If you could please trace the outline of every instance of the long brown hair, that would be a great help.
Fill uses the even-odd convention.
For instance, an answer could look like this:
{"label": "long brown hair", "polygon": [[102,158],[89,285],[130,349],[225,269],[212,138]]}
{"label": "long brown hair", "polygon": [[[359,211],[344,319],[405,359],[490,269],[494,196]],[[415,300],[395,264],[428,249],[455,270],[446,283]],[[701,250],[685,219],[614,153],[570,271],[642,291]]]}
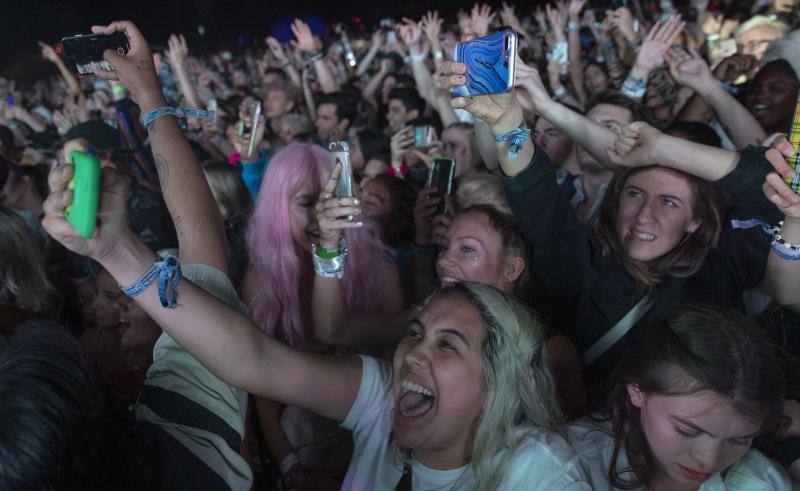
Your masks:
{"label": "long brown hair", "polygon": [[[614,489],[637,489],[642,486],[649,488],[656,465],[641,426],[640,410],[631,403],[627,390],[628,384],[635,384],[644,394],[687,395],[703,390],[710,390],[728,399],[738,412],[761,423],[761,438],[766,437],[785,425],[787,419],[782,415],[786,384],[779,351],[763,336],[761,327],[734,310],[688,304],[669,317],[656,320],[637,345],[623,356],[611,377],[612,388],[607,408],[614,439],[612,459],[608,471],[609,481]],[[629,468],[616,470],[623,446],[629,456],[643,456],[639,461],[631,461]],[[623,479],[622,475],[632,471],[636,477],[632,479]]]}
{"label": "long brown hair", "polygon": [[[619,259],[622,266],[635,279],[637,292],[641,292],[662,281],[665,276],[686,277],[690,276],[698,271],[711,249],[716,246],[721,233],[723,216],[726,206],[726,200],[723,193],[711,183],[703,179],[675,170],[659,166],[648,166],[635,168],[625,168],[617,172],[612,179],[600,206],[595,233],[605,252],[614,253]],[[664,255],[647,262],[632,259],[626,254],[617,234],[617,219],[622,191],[628,179],[635,174],[654,169],[664,169],[683,177],[689,184],[692,195],[691,209],[693,219],[700,220],[701,224],[695,232],[688,235],[680,244]]]}

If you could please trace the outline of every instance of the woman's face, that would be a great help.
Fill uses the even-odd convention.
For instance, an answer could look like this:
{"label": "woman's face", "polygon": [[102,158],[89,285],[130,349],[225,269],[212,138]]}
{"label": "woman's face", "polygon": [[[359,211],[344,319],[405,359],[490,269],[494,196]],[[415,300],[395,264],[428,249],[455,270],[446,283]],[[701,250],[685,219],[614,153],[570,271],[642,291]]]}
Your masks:
{"label": "woman's face", "polygon": [[119,324],[120,318],[120,313],[118,307],[118,299],[121,293],[118,285],[110,274],[105,270],[101,270],[96,279],[96,292],[91,304],[91,308],[94,315],[95,324],[99,327],[108,328],[115,327]]}
{"label": "woman's face", "polygon": [[639,261],[649,261],[664,255],[677,247],[687,234],[695,232],[700,225],[700,220],[693,219],[692,210],[694,199],[692,190],[686,178],[673,171],[662,168],[654,168],[634,174],[628,178],[621,192],[617,214],[617,236],[628,256]]}
{"label": "woman's face", "polygon": [[384,161],[380,159],[372,159],[366,163],[362,173],[362,177],[360,182],[360,186],[363,190],[372,179],[378,176],[387,174],[387,170],[388,164]]}
{"label": "woman's face", "polygon": [[364,216],[378,222],[385,232],[393,215],[393,205],[391,192],[387,184],[381,181],[371,180],[363,186],[361,194],[362,207]]}
{"label": "woman's face", "polygon": [[157,323],[151,319],[147,313],[131,298],[125,295],[119,295],[117,302],[117,308],[119,312],[119,322],[117,326],[117,331],[120,336],[120,344],[125,348],[146,352],[151,352],[158,338],[161,334],[161,330]]}
{"label": "woman's face", "polygon": [[629,384],[628,391],[631,403],[640,409],[640,418],[643,431],[651,452],[658,465],[658,478],[663,481],[698,486],[718,472],[725,470],[740,459],[750,447],[754,437],[759,431],[762,422],[745,417],[735,409],[729,399],[709,390],[703,390],[690,395],[674,396],[643,393],[634,384]]}
{"label": "woman's face", "polygon": [[438,294],[423,310],[419,317],[410,323],[408,333],[399,343],[394,356],[394,391],[395,407],[393,423],[393,434],[402,448],[413,448],[417,459],[429,466],[463,464],[464,459],[469,459],[475,426],[484,406],[486,394],[482,347],[485,334],[482,319],[477,309],[462,294]]}
{"label": "woman's face", "polygon": [[318,236],[316,224],[313,218],[314,208],[318,195],[314,193],[310,182],[306,181],[291,199],[290,208],[290,215],[291,233],[295,245],[307,253],[311,253],[311,244],[317,240]]}
{"label": "woman's face", "polygon": [[604,90],[608,87],[608,77],[604,71],[596,65],[590,63],[584,71],[584,84],[589,94],[592,95]]}
{"label": "woman's face", "polygon": [[437,274],[443,285],[464,281],[478,282],[492,286],[510,294],[517,276],[509,275],[507,263],[503,253],[502,237],[491,226],[487,217],[481,213],[466,213],[456,216],[446,232],[446,247],[442,249],[436,263]]}
{"label": "woman's face", "polygon": [[462,128],[452,127],[443,131],[441,140],[443,145],[443,154],[454,158],[456,162],[455,179],[473,170],[476,166],[475,157],[472,144],[472,131]]}
{"label": "woman's face", "polygon": [[798,83],[781,69],[773,65],[769,65],[762,69],[756,76],[750,91],[745,95],[745,104],[749,110],[767,133],[778,132],[787,132],[793,116],[795,104],[798,92]]}

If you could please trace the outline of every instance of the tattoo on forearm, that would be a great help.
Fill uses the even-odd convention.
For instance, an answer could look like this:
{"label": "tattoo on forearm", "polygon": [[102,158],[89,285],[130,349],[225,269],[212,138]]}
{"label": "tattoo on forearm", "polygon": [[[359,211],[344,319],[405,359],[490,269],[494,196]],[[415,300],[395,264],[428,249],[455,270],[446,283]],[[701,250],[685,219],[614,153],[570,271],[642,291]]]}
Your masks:
{"label": "tattoo on forearm", "polygon": [[169,179],[169,170],[168,165],[165,159],[159,154],[155,154],[154,159],[156,168],[162,188],[164,188],[168,185]]}

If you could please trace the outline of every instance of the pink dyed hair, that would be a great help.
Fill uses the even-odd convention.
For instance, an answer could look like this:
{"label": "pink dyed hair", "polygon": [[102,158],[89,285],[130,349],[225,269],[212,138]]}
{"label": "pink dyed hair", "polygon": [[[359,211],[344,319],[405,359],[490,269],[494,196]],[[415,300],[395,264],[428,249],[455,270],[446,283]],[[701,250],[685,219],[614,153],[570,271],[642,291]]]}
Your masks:
{"label": "pink dyed hair", "polygon": [[[257,275],[256,293],[250,306],[252,316],[258,326],[272,336],[279,334],[292,346],[301,348],[308,345],[312,335],[309,316],[303,314],[303,306],[310,306],[313,275],[310,255],[295,245],[291,234],[290,202],[300,188],[310,180],[312,185],[312,195],[318,195],[329,177],[331,170],[328,153],[319,146],[307,144],[291,144],[275,154],[270,160],[263,178],[247,234],[251,265]],[[345,294],[348,311],[355,313],[372,313],[378,310],[383,282],[391,263],[392,251],[381,241],[377,226],[366,220],[362,228],[345,231],[349,252],[344,279]]]}

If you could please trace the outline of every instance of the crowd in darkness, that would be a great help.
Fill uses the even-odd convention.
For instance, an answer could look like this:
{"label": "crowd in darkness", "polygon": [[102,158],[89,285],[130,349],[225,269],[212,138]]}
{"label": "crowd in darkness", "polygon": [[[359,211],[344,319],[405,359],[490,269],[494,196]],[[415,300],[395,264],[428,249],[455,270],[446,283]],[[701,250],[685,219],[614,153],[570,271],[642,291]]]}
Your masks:
{"label": "crowd in darkness", "polygon": [[[630,0],[607,5],[595,0],[558,0],[556,4],[474,5],[470,10],[420,12],[417,18],[383,19],[375,25],[332,23],[319,33],[298,17],[288,44],[268,36],[258,48],[195,50],[181,33],[155,40],[129,20],[85,28],[95,34],[125,33],[126,51],[107,50],[93,74],[78,76],[62,44],[38,43],[52,75],[37,81],[0,81],[0,489],[440,490],[787,490],[800,486],[800,193],[793,184],[800,142],[800,11],[793,0]],[[513,88],[500,94],[456,96],[471,68],[455,60],[456,45],[497,32],[514,33]],[[102,168],[95,230],[87,239],[70,222],[76,158],[98,159]],[[452,190],[438,189],[431,169],[450,158],[454,169]],[[333,143],[349,150],[349,169],[331,157]],[[341,195],[336,185],[352,177],[353,194]]]}

